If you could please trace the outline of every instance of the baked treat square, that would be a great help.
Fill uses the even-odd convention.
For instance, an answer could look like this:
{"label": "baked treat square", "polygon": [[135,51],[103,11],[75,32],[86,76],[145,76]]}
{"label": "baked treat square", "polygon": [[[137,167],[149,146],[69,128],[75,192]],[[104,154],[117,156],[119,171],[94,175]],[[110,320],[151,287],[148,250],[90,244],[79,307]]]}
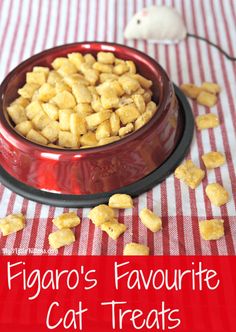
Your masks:
{"label": "baked treat square", "polygon": [[205,240],[216,240],[224,236],[224,221],[221,219],[213,219],[209,220],[203,220],[199,222],[199,228],[201,237]]}
{"label": "baked treat square", "polygon": [[207,113],[209,114],[200,115],[195,118],[196,125],[198,130],[213,128],[218,126],[219,124],[219,120],[218,116],[212,113]]}
{"label": "baked treat square", "polygon": [[137,243],[127,243],[125,247],[123,253],[124,256],[148,256],[149,254],[149,248],[148,246]]}
{"label": "baked treat square", "polygon": [[229,201],[229,195],[225,188],[219,184],[217,183],[210,183],[212,184],[208,184],[205,190],[206,192],[207,197],[208,197],[212,204],[218,207],[225,204]]}
{"label": "baked treat square", "polygon": [[8,235],[16,232],[22,230],[25,226],[25,218],[23,214],[22,213],[18,213],[16,214],[11,214],[5,217],[0,219],[0,229],[1,231],[3,236],[7,236]]}
{"label": "baked treat square", "polygon": [[204,164],[207,169],[211,169],[219,167],[225,163],[225,157],[222,153],[214,151],[207,153],[203,155],[202,154],[202,159]]}
{"label": "baked treat square", "polygon": [[205,171],[204,171],[196,166],[191,160],[187,160],[184,164],[180,165],[175,171],[175,174],[176,178],[180,179],[192,189],[194,189],[200,184],[203,179],[205,175]]}

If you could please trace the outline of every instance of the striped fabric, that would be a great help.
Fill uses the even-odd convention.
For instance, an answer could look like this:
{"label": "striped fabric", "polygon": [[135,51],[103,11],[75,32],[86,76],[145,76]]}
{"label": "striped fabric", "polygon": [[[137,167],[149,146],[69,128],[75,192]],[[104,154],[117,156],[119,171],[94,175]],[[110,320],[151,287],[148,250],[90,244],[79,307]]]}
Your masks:
{"label": "striped fabric", "polygon": [[[124,27],[135,12],[146,6],[157,4],[164,4],[176,7],[183,16],[189,32],[203,36],[220,45],[229,53],[236,55],[236,31],[235,27],[236,17],[236,2],[232,0],[195,0],[191,1],[183,0],[77,0],[0,0],[0,80],[2,81],[8,72],[23,60],[40,51],[58,45],[79,41],[92,40],[117,42],[137,48],[153,57],[165,68],[172,79],[178,85],[184,82],[193,82],[200,85],[205,80],[218,82],[222,88],[218,103],[211,111],[219,115],[222,124],[218,128],[195,133],[189,157],[197,164],[203,166],[200,160],[201,155],[211,150],[217,150],[225,153],[227,162],[223,167],[208,171],[202,184],[195,190],[191,190],[172,176],[152,190],[135,199],[135,208],[119,212],[119,220],[128,226],[128,231],[115,242],[110,239],[88,220],[88,209],[76,209],[83,222],[75,230],[77,241],[72,245],[61,249],[56,253],[48,252],[48,234],[53,231],[52,218],[68,210],[39,204],[26,200],[0,185],[0,218],[13,212],[23,212],[27,217],[27,227],[22,231],[7,237],[0,237],[1,254],[26,253],[30,254],[87,255],[121,255],[124,244],[132,241],[147,244],[154,255],[234,255],[236,248],[236,215],[235,210],[236,198],[234,193],[236,189],[236,93],[236,64],[226,59],[219,51],[203,42],[191,38],[174,46],[156,45],[141,41],[125,41],[123,35]],[[225,236],[219,240],[209,242],[201,240],[198,227],[198,220],[220,217],[225,221]],[[212,206],[204,193],[206,185],[212,182],[220,182],[229,192],[232,198],[227,205],[217,208]],[[154,235],[139,222],[138,214],[143,207],[148,207],[163,218],[163,230]],[[192,101],[194,115],[203,114],[210,111]],[[23,248],[31,249],[24,253]]]}

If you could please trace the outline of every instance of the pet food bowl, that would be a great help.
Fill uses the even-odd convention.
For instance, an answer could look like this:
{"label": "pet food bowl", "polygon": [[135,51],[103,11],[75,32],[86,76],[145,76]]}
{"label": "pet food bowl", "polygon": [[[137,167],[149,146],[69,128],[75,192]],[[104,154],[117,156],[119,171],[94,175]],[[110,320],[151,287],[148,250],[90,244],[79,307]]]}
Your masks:
{"label": "pet food bowl", "polygon": [[[38,54],[23,62],[7,76],[1,85],[0,90],[0,180],[5,186],[27,198],[51,205],[73,207],[92,206],[106,201],[113,192],[125,192],[135,196],[149,189],[166,178],[182,160],[186,153],[192,140],[193,130],[193,119],[191,110],[187,101],[178,88],[174,86],[161,66],[154,60],[145,54],[135,49],[119,44],[100,42],[82,42],[56,47]],[[152,81],[153,100],[158,104],[158,110],[150,121],[140,129],[120,140],[110,144],[93,148],[76,150],[56,149],[36,144],[19,135],[14,129],[6,111],[7,106],[16,98],[18,88],[24,84],[26,75],[35,66],[50,66],[54,58],[64,56],[72,52],[91,53],[95,55],[100,51],[109,51],[114,53],[116,57],[134,61],[137,67],[137,71]]]}

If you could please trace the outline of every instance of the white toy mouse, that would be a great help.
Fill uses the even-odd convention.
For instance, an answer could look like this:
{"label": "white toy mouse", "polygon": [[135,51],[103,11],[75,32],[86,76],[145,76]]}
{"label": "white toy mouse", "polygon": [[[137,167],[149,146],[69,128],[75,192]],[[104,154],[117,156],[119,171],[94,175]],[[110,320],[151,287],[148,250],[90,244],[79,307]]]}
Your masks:
{"label": "white toy mouse", "polygon": [[168,44],[172,43],[176,43],[180,41],[185,38],[187,34],[187,30],[183,20],[181,16],[174,8],[165,6],[152,6],[147,8],[143,8],[140,12],[136,13],[126,27],[124,32],[125,38],[130,39],[145,39],[150,41]]}
{"label": "white toy mouse", "polygon": [[143,39],[147,40],[151,42],[167,44],[171,44],[179,42],[187,37],[195,38],[206,42],[210,45],[216,48],[230,60],[232,61],[236,61],[236,57],[230,55],[226,52],[218,45],[208,40],[207,38],[196,35],[196,34],[187,32],[187,29],[181,15],[173,7],[161,6],[151,6],[147,8],[144,8],[139,12],[134,15],[131,20],[127,25],[125,29],[124,34],[126,39]]}

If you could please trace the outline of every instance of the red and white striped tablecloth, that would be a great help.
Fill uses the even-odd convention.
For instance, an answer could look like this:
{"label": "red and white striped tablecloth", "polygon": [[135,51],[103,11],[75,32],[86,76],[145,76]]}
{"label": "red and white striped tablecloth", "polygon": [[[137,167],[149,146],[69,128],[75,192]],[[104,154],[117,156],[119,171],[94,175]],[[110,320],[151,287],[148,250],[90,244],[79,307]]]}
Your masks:
{"label": "red and white striped tablecloth", "polygon": [[[56,45],[87,40],[110,41],[129,45],[147,53],[158,61],[166,69],[174,83],[193,82],[200,85],[204,80],[218,82],[222,88],[218,103],[211,111],[219,115],[221,124],[218,128],[195,133],[189,156],[196,164],[203,166],[200,159],[202,154],[212,150],[217,150],[225,153],[227,162],[223,167],[208,171],[203,182],[196,190],[192,190],[171,176],[165,181],[148,192],[135,199],[135,208],[119,212],[119,220],[127,225],[128,231],[115,242],[93,225],[87,217],[89,209],[74,209],[82,219],[81,225],[75,229],[76,239],[75,243],[58,251],[59,255],[121,255],[125,244],[131,241],[147,244],[154,255],[234,255],[236,250],[236,215],[235,210],[236,194],[236,62],[231,62],[214,48],[201,41],[190,38],[177,45],[168,46],[152,44],[141,41],[126,41],[123,36],[124,27],[135,12],[146,6],[157,4],[164,4],[176,7],[183,16],[189,32],[203,36],[220,45],[229,53],[236,55],[236,1],[232,0],[163,0],[33,0],[0,0],[0,82],[4,79],[7,73],[23,60],[38,52]],[[7,214],[21,212],[27,216],[27,226],[24,230],[6,237],[0,237],[1,254],[25,253],[22,249],[30,248],[32,253],[56,254],[48,251],[48,234],[54,230],[51,218],[69,210],[39,204],[22,198],[0,185],[0,218]],[[204,241],[199,237],[198,220],[220,217],[225,221],[225,236],[217,241]],[[231,198],[230,202],[220,208],[212,206],[204,193],[206,185],[212,182],[219,182],[229,191]],[[138,216],[140,209],[148,207],[163,218],[163,230],[155,234],[147,230],[140,222]],[[203,114],[209,110],[191,101],[194,115]]]}

